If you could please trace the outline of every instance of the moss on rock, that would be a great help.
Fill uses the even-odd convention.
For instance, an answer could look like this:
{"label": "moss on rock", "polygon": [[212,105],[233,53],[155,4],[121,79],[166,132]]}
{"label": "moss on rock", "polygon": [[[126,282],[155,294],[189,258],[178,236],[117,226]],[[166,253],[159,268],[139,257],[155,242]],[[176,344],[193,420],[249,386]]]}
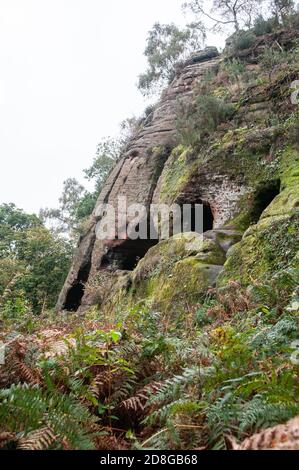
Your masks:
{"label": "moss on rock", "polygon": [[282,191],[263,213],[258,223],[247,230],[241,242],[233,247],[228,253],[228,258],[223,272],[218,279],[218,285],[223,286],[232,279],[240,280],[244,285],[257,280],[262,280],[272,275],[278,270],[287,268],[291,265],[299,250],[299,191],[298,148],[287,146],[281,155],[281,162],[280,175]]}
{"label": "moss on rock", "polygon": [[143,260],[141,260],[131,277],[132,285],[128,296],[128,292],[123,296],[128,305],[133,305],[143,300],[151,302],[155,307],[164,312],[173,309],[177,311],[185,309],[187,304],[191,306],[198,302],[208,289],[213,286],[225,260],[225,252],[216,240],[203,239],[194,233],[179,235],[163,241],[149,251]]}
{"label": "moss on rock", "polygon": [[161,203],[166,203],[170,204],[175,201],[188,182],[197,165],[191,158],[193,151],[191,147],[186,148],[182,145],[180,145],[174,149],[165,167],[161,177],[160,197],[159,198]]}

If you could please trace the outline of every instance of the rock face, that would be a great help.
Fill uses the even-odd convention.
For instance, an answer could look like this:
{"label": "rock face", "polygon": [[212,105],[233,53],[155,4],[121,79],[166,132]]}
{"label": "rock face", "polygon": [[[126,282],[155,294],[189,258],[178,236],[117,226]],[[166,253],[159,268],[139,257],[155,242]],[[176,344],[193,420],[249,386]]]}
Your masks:
{"label": "rock face", "polygon": [[[75,309],[79,306],[77,298],[83,293],[84,284],[88,281],[89,275],[94,275],[101,265],[101,260],[108,247],[96,240],[95,233],[97,207],[104,203],[115,205],[118,197],[125,194],[128,204],[143,203],[147,208],[153,201],[153,197],[164,166],[175,145],[176,125],[177,99],[188,99],[196,82],[202,79],[208,70],[217,70],[220,59],[213,50],[212,59],[186,66],[181,74],[164,93],[160,101],[140,132],[133,138],[128,147],[111,174],[100,196],[87,232],[80,240],[78,250],[72,267],[58,302],[58,309],[68,308]],[[83,302],[90,303],[90,299],[83,298]]]}
{"label": "rock face", "polygon": [[[246,283],[249,278],[270,272],[274,264],[261,253],[267,253],[267,235],[276,224],[285,224],[281,236],[297,223],[299,202],[298,138],[294,137],[298,123],[298,114],[290,102],[290,83],[297,77],[298,71],[295,67],[286,71],[273,83],[249,83],[244,87],[230,83],[225,70],[225,57],[218,55],[214,48],[208,48],[190,59],[180,73],[162,96],[160,101],[139,132],[132,139],[112,172],[100,196],[86,231],[80,240],[73,264],[58,301],[57,310],[83,310],[93,304],[104,304],[108,295],[110,304],[118,303],[125,305],[146,299],[166,310],[183,299],[192,304],[217,283],[222,286],[231,278]],[[204,239],[198,244],[194,233],[164,241],[154,240],[100,240],[96,237],[99,209],[103,204],[117,205],[119,196],[126,196],[128,205],[142,203],[149,212],[151,204],[203,204]],[[181,104],[191,104],[201,92],[208,79],[213,96],[231,103],[234,109],[233,117],[222,125],[198,146],[181,143],[178,137],[178,110]],[[241,55],[247,73],[258,77],[259,69],[256,58],[271,42],[277,41],[277,35],[268,35],[264,47],[259,38],[252,49]],[[279,32],[280,42],[291,47],[299,34]],[[288,261],[292,264],[295,253],[292,248]],[[269,118],[274,113],[281,117],[278,121]],[[291,115],[296,117],[284,122]],[[127,217],[126,224],[132,221]]]}

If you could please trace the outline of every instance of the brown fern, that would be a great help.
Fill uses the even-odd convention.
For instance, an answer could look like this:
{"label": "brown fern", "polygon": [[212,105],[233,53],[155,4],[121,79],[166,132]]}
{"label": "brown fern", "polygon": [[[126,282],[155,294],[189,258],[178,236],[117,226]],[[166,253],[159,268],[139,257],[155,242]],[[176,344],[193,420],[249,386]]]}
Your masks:
{"label": "brown fern", "polygon": [[24,382],[31,385],[37,385],[41,383],[41,380],[39,372],[35,369],[31,368],[19,359],[15,358],[13,364],[14,369],[20,379],[21,382]]}
{"label": "brown fern", "polygon": [[1,432],[0,435],[0,449],[6,447],[6,445],[17,440],[16,434],[15,433],[5,432]]}
{"label": "brown fern", "polygon": [[239,444],[232,438],[228,438],[228,441],[232,450],[246,451],[267,450],[299,450],[299,417],[296,417],[284,425],[279,425],[275,427],[267,429],[245,440],[243,443]]}
{"label": "brown fern", "polygon": [[27,363],[26,356],[28,351],[28,347],[25,340],[22,338],[11,342],[7,350],[5,365],[1,367],[0,378],[0,386],[2,387],[9,386],[14,383],[27,383],[31,385],[40,384],[41,382],[41,378],[40,373],[36,367],[32,366]]}
{"label": "brown fern", "polygon": [[46,427],[32,432],[25,437],[19,440],[18,445],[18,449],[23,450],[45,450],[50,448],[56,441],[56,437],[53,431],[48,427]]}
{"label": "brown fern", "polygon": [[98,450],[105,451],[109,451],[113,450],[117,451],[130,449],[128,445],[124,440],[120,440],[116,438],[117,437],[110,435],[112,436],[100,436],[95,439],[95,443],[97,451]]}
{"label": "brown fern", "polygon": [[111,382],[112,378],[111,373],[109,370],[104,370],[96,375],[92,381],[92,382],[89,388],[90,392],[95,398],[99,399],[106,396],[108,392],[109,387],[111,387]]}
{"label": "brown fern", "polygon": [[21,382],[25,382],[31,385],[39,384],[41,383],[41,379],[39,371],[35,367],[31,367],[25,363],[26,359],[26,354],[28,349],[26,343],[22,342],[21,340],[17,340],[12,346],[10,363],[13,370]]}
{"label": "brown fern", "polygon": [[137,414],[143,414],[148,405],[148,401],[153,394],[158,392],[161,388],[162,384],[161,382],[157,382],[155,381],[145,387],[137,392],[136,395],[126,400],[122,401],[119,407],[129,411],[133,411]]}

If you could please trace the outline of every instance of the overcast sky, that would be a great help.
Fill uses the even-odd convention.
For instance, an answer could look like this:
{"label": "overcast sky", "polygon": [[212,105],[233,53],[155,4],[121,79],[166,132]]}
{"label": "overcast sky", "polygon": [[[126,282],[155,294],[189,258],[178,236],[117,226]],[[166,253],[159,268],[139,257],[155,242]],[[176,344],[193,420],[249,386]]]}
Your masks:
{"label": "overcast sky", "polygon": [[182,23],[181,0],[0,0],[0,203],[11,202],[28,211],[37,211],[42,207],[55,207],[62,189],[63,181],[69,177],[74,177],[82,181],[82,169],[90,165],[98,143],[102,137],[116,135],[120,122],[129,116],[141,114],[146,104],[136,87],[137,77],[147,67],[143,52],[148,31],[155,21]]}

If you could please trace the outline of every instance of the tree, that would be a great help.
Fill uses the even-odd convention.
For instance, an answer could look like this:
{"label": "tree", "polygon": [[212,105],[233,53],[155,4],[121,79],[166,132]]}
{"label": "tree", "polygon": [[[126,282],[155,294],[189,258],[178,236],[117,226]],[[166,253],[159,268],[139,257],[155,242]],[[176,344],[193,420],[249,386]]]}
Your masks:
{"label": "tree", "polygon": [[49,307],[53,307],[56,303],[60,291],[67,274],[70,264],[72,253],[72,246],[68,241],[60,237],[55,236],[43,226],[39,226],[28,230],[23,236],[18,248],[20,260],[26,268],[25,274],[19,278],[16,284],[16,288],[24,291],[26,295],[26,299],[30,302],[35,312],[40,312],[42,308]]}
{"label": "tree", "polygon": [[35,215],[27,214],[12,204],[2,204],[0,208],[0,303],[2,308],[5,301],[13,302],[20,297],[29,302],[35,312],[40,312],[43,305],[51,307],[55,304],[60,289],[67,274],[71,258],[71,246],[69,242],[56,236],[43,226],[42,221]]}
{"label": "tree", "polygon": [[41,220],[36,215],[26,214],[20,209],[19,209],[12,203],[10,204],[2,204],[0,207],[0,258],[10,257],[13,258],[17,257],[17,247],[16,242],[22,235],[25,231],[42,225]]}
{"label": "tree", "polygon": [[170,82],[174,77],[179,63],[186,59],[191,53],[201,48],[205,38],[205,29],[201,22],[188,24],[185,29],[181,29],[174,24],[164,24],[156,23],[150,31],[147,40],[147,45],[144,53],[148,62],[148,68],[146,72],[139,76],[138,88],[145,95],[149,95],[159,91],[165,84]]}
{"label": "tree", "polygon": [[98,195],[102,189],[104,184],[107,179],[110,172],[112,168],[118,159],[120,155],[122,147],[122,141],[119,139],[105,138],[100,143],[97,148],[96,155],[91,166],[89,168],[84,170],[85,176],[89,181],[93,181],[95,185],[95,191]]}
{"label": "tree", "polygon": [[[233,26],[236,32],[245,27],[250,28],[255,17],[260,13],[257,7],[261,4],[263,0],[214,0],[212,9],[208,10],[205,8],[203,0],[191,0],[183,5],[183,8],[187,11],[189,10],[200,18],[205,17],[209,19],[213,22],[213,29],[221,29],[226,26]],[[220,15],[218,17],[214,15]]]}
{"label": "tree", "polygon": [[45,222],[50,221],[54,222],[53,230],[59,233],[68,233],[70,234],[77,231],[78,227],[78,221],[77,210],[86,192],[83,186],[74,178],[70,178],[63,182],[63,191],[61,196],[59,199],[59,207],[56,209],[42,209],[40,212],[41,219]]}
{"label": "tree", "polygon": [[284,25],[285,23],[286,18],[291,15],[294,11],[295,2],[292,0],[273,0],[271,3],[272,10],[275,17],[278,23],[280,23]]}
{"label": "tree", "polygon": [[145,115],[138,118],[135,116],[126,119],[121,122],[120,126],[121,132],[121,136],[119,142],[120,148],[124,150],[126,146],[135,135],[141,130],[144,123],[146,119],[146,115]]}
{"label": "tree", "polygon": [[112,168],[119,157],[123,143],[121,139],[106,138],[98,145],[96,154],[90,167],[84,170],[85,178],[94,183],[94,190],[88,191],[75,178],[69,178],[64,182],[62,195],[59,199],[59,207],[55,209],[41,209],[40,216],[44,223],[53,222],[52,230],[58,234],[67,234],[74,244],[75,243],[82,228],[84,221],[91,215],[98,197]]}

